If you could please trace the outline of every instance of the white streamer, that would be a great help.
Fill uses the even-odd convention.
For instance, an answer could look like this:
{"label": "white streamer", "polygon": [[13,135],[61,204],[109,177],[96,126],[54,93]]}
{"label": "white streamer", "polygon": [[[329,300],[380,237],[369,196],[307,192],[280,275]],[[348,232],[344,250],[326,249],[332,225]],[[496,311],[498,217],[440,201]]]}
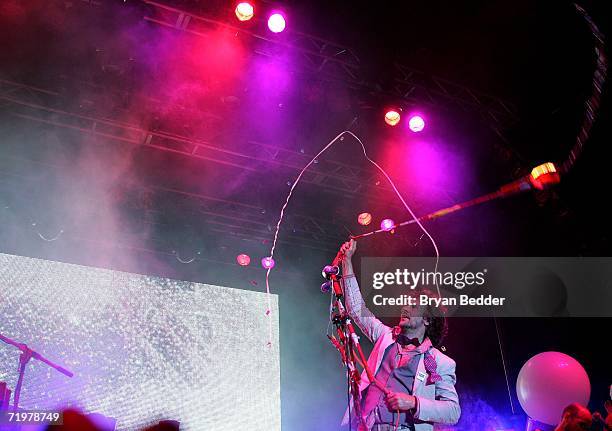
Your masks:
{"label": "white streamer", "polygon": [[[434,239],[418,219],[399,191],[390,177],[382,167],[368,156],[364,145],[360,138],[356,136],[352,131],[345,130],[332,139],[327,145],[314,156],[311,160],[300,172],[290,189],[285,202],[281,209],[279,219],[277,223],[270,254],[270,258],[273,258],[280,229],[280,226],[283,220],[285,210],[298,183],[306,170],[326,151],[338,140],[343,140],[345,134],[351,135],[358,141],[362,148],[365,158],[375,166],[385,177],[390,184],[404,206],[414,220],[420,228],[427,236],[433,245],[436,254],[435,273],[437,270],[440,256],[438,248]],[[266,290],[268,307],[266,314],[269,319],[269,337],[268,346],[271,347],[272,343],[271,299],[270,295],[269,276],[272,268],[268,268],[266,274]],[[441,296],[439,287],[436,280],[436,287],[439,298]]]}

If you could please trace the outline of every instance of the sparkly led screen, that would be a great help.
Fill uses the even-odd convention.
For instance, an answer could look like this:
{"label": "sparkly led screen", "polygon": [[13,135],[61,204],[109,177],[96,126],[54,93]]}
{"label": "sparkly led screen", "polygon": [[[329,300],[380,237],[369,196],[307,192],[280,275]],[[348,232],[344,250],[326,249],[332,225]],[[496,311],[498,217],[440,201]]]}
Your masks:
{"label": "sparkly led screen", "polygon": [[[185,430],[280,430],[280,381],[277,298],[272,296],[273,346],[267,345],[269,335],[266,298],[263,293],[160,278],[23,257],[0,254],[0,334],[26,344],[51,360],[75,373],[71,379],[35,359],[28,363],[19,406],[30,409],[49,409],[70,404],[117,419],[119,429],[133,430],[163,419],[179,420]],[[15,388],[19,350],[0,341],[0,380]]]}

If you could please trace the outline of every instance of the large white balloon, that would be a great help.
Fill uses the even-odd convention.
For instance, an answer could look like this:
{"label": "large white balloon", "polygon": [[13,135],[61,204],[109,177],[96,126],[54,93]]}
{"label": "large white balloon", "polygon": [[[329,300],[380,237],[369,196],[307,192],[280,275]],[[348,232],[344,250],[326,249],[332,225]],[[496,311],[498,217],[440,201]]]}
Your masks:
{"label": "large white balloon", "polygon": [[579,362],[570,356],[559,352],[544,352],[534,356],[526,362],[519,373],[516,386],[518,399],[525,412],[533,419],[553,426],[560,422],[563,409],[571,403],[576,402],[586,406],[590,397],[590,383],[587,373]]}

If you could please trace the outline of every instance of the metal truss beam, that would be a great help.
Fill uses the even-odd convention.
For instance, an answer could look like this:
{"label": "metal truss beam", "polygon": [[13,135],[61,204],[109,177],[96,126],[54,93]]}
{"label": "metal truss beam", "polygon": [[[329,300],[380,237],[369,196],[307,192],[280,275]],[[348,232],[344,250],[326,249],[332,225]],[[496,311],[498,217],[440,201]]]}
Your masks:
{"label": "metal truss beam", "polygon": [[465,111],[471,110],[481,113],[484,120],[492,124],[497,128],[506,128],[518,123],[517,109],[512,103],[490,95],[471,89],[467,87],[436,76],[429,76],[418,70],[396,63],[394,67],[396,71],[393,90],[396,96],[415,103],[426,103],[439,107],[448,107],[449,103]]}
{"label": "metal truss beam", "polygon": [[[341,82],[357,90],[377,91],[375,85],[364,83],[360,58],[350,48],[310,35],[287,29],[281,38],[270,37],[269,33],[232,25],[209,17],[201,16],[151,0],[139,0],[147,8],[143,19],[153,24],[204,37],[212,30],[222,28],[254,40],[253,48],[256,53],[279,59],[286,58],[288,51],[303,60],[290,63],[299,71],[313,73],[323,78]],[[408,66],[395,63],[394,80],[388,96],[402,99],[410,103],[427,104],[440,108],[447,109],[451,106],[467,111],[477,112],[502,140],[504,149],[513,153],[516,159],[521,159],[505,142],[504,131],[518,122],[517,109],[512,103],[436,76],[431,76]],[[337,165],[330,170],[338,169],[340,174],[334,178],[340,183],[338,191],[354,190],[357,194],[364,191],[353,181],[355,177],[366,178],[365,183],[369,183],[369,175],[361,172],[353,176],[354,168],[349,167],[341,168]],[[194,156],[198,157],[207,151],[204,145],[191,146],[179,145],[168,141],[178,136],[175,132],[166,134],[172,137],[151,135],[152,144],[161,147],[168,146],[172,151],[179,147],[187,151],[194,151]],[[222,119],[209,110],[197,112],[200,126],[206,127],[198,132],[208,134],[204,139],[213,139]],[[274,158],[273,151],[285,152],[278,157],[284,160],[296,159],[298,165],[303,166],[304,155],[276,149],[270,149],[259,143],[250,143],[257,153]],[[144,107],[151,113],[155,113],[157,107],[166,105],[166,101],[156,100],[147,96],[133,94],[128,97],[138,97],[137,106]],[[329,177],[309,174],[308,182],[326,182]],[[186,113],[185,106],[175,106],[170,111],[180,113]],[[90,6],[104,7],[104,3],[82,0]],[[96,88],[97,94],[107,95],[110,89]],[[92,83],[79,82],[79,84],[92,89]],[[127,95],[115,94],[117,99]]]}
{"label": "metal truss beam", "polygon": [[[254,172],[260,172],[271,167],[285,169],[291,179],[311,160],[312,156],[301,152],[272,146],[254,141],[249,141],[247,145],[242,146],[240,151],[223,148],[207,142],[167,132],[147,130],[139,125],[67,111],[56,107],[62,104],[58,99],[59,93],[5,80],[0,80],[0,100],[4,104],[1,108],[18,117],[33,121],[71,130],[121,143],[152,148]],[[378,196],[383,191],[391,191],[384,181],[377,185],[380,179],[378,173],[333,160],[325,159],[313,164],[302,178],[303,182],[351,196],[370,194],[375,201],[389,205],[387,200]],[[377,192],[371,194],[368,190]]]}
{"label": "metal truss beam", "polygon": [[[259,207],[241,202],[157,186],[122,183],[116,191],[127,197],[131,207],[142,213],[141,221],[143,225],[166,226],[176,227],[177,221],[162,208],[153,204],[152,199],[159,199],[163,206],[171,206],[179,219],[179,224],[191,235],[191,227],[198,232],[197,237],[212,233],[221,233],[233,238],[257,240],[270,245],[274,235],[275,226],[268,215]],[[302,214],[291,213],[286,215],[280,238],[281,243],[298,244],[303,247],[328,251],[334,251],[340,243],[346,239],[347,234],[342,227],[329,221]],[[37,179],[31,175],[32,170],[27,170],[27,174],[10,173],[0,176],[0,191],[5,188],[9,196],[9,191],[19,189],[18,185],[25,180],[29,182]],[[89,231],[97,232],[89,226],[71,226],[63,225],[56,228],[62,232],[84,235]],[[63,172],[62,166],[48,164],[28,159],[16,159],[12,165],[21,163],[41,165],[59,172]],[[29,225],[43,222],[40,214],[31,214],[30,219],[26,216],[23,221]],[[148,239],[159,242],[169,242],[163,238],[154,236]],[[90,198],[84,195],[81,204],[87,204]],[[177,243],[182,241],[185,236],[175,235]],[[13,205],[9,202],[3,202],[7,209]],[[20,198],[25,200],[35,198],[21,195]],[[131,235],[126,229],[123,234],[127,237]],[[90,201],[92,208],[99,203]],[[46,186],[41,184],[41,190]]]}
{"label": "metal truss beam", "polygon": [[[325,77],[343,81],[347,86],[359,89],[375,90],[376,86],[368,85],[365,80],[360,59],[350,48],[310,35],[290,30],[285,31],[282,39],[271,38],[265,33],[248,30],[206,17],[200,16],[150,0],[142,0],[149,8],[149,13],[143,18],[152,23],[204,37],[209,30],[221,28],[230,29],[238,34],[243,34],[256,39],[260,42],[255,47],[255,53],[282,60],[288,52],[299,55],[302,61],[298,61],[299,67]],[[475,110],[482,114],[484,120],[493,124],[496,128],[513,126],[518,120],[517,109],[512,103],[436,76],[430,76],[413,68],[396,63],[394,67],[394,83],[391,91],[393,96],[401,98],[411,103],[426,103],[439,107],[448,108],[449,103],[464,110]]]}
{"label": "metal truss beam", "polygon": [[[153,24],[205,38],[211,30],[224,29],[253,41],[253,49],[255,53],[283,61],[289,53],[294,57],[288,66],[299,72],[313,73],[320,78],[342,83],[351,88],[381,95],[402,99],[409,103],[428,104],[435,107],[447,109],[453,106],[465,111],[475,111],[499,134],[519,121],[517,108],[513,104],[498,97],[492,96],[440,77],[426,74],[411,67],[398,63],[394,64],[393,84],[386,94],[381,94],[378,84],[366,82],[359,57],[351,48],[311,35],[287,29],[280,38],[271,37],[268,32],[229,24],[210,16],[203,16],[156,1],[148,0],[139,0],[147,9],[142,19]],[[82,0],[81,3],[97,7],[104,7],[105,3],[93,0]]]}
{"label": "metal truss beam", "polygon": [[279,59],[285,57],[288,52],[299,56],[299,65],[308,71],[326,76],[330,78],[342,80],[353,85],[362,85],[364,81],[361,75],[361,69],[359,60],[356,54],[348,47],[310,35],[291,30],[283,31],[283,37],[275,39],[264,33],[235,26],[207,17],[201,16],[157,2],[148,0],[142,0],[148,7],[148,12],[144,18],[148,22],[196,35],[205,37],[210,30],[223,29],[255,39],[259,42],[254,50],[258,54]]}

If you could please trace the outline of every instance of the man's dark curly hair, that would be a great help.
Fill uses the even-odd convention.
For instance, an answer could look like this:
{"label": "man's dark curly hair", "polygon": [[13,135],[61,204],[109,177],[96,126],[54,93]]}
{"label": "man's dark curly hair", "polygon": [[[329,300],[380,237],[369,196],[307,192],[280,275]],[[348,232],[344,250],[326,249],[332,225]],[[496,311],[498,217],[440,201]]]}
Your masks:
{"label": "man's dark curly hair", "polygon": [[443,315],[438,317],[429,317],[429,324],[427,327],[425,334],[430,340],[434,347],[440,347],[448,331],[448,327],[446,319]]}
{"label": "man's dark curly hair", "polygon": [[[448,326],[447,321],[444,315],[445,310],[431,306],[427,306],[426,316],[429,320],[429,324],[427,327],[425,334],[430,340],[434,347],[440,347],[448,332]],[[421,293],[426,294],[431,297],[439,297],[436,293],[429,289],[423,289]]]}

